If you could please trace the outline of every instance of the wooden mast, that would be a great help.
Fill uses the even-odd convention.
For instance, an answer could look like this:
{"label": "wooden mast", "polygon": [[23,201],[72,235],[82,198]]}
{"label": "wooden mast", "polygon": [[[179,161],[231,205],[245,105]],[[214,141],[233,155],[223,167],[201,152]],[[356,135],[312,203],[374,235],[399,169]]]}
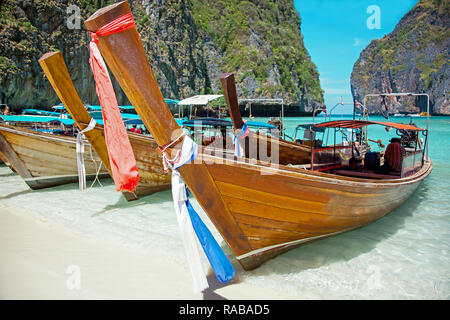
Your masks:
{"label": "wooden mast", "polygon": [[[275,139],[271,136],[264,135],[250,131],[249,131],[248,135],[243,139],[245,154],[247,158],[254,157],[259,160],[261,155],[271,156],[272,147],[272,143],[277,145],[274,148],[275,152],[278,152],[278,162],[281,164],[303,164],[309,162],[310,156],[310,148],[291,142],[281,139]],[[225,73],[220,76],[224,95],[227,103],[235,132],[235,133],[239,133],[244,123],[239,108],[234,75],[231,73]],[[252,145],[256,150],[256,154],[251,154],[250,149]],[[261,153],[261,147],[267,149]]]}
{"label": "wooden mast", "polygon": [[[98,48],[107,64],[140,117],[160,147],[166,145],[179,137],[182,132],[181,128],[177,125],[163,97],[149,63],[136,28],[132,28],[121,32],[98,38]],[[234,255],[240,255],[251,249],[247,239],[238,235],[242,233],[236,221],[227,208],[212,177],[203,162],[195,161],[182,166],[178,169],[184,181],[203,208],[207,207],[207,213],[233,251]],[[131,12],[128,2],[124,1],[100,9],[85,21],[85,25],[90,32],[96,32],[103,26],[122,16]],[[181,147],[180,142],[175,147]]]}
{"label": "wooden mast", "polygon": [[[58,96],[70,114],[80,130],[83,130],[91,122],[91,117],[85,108],[74,86],[67,68],[60,51],[45,53],[39,60],[39,62],[47,77]],[[110,175],[112,178],[112,174],[105,139],[102,133],[103,130],[91,130],[84,133]],[[128,201],[137,199],[137,196],[131,192],[124,191],[123,194]]]}
{"label": "wooden mast", "polygon": [[230,115],[235,130],[242,128],[244,123],[239,109],[238,101],[235,84],[234,73],[225,73],[220,76],[220,80],[222,85],[225,98],[226,102],[229,107]]}
{"label": "wooden mast", "polygon": [[[131,103],[139,114],[142,120],[160,146],[164,146],[180,135],[181,129],[177,124],[169,110],[157,83],[149,63],[136,28],[135,28],[105,37],[98,37],[98,47],[103,57],[128,97]],[[85,21],[86,28],[91,32],[95,32],[104,25],[119,17],[131,12],[129,5],[127,1],[123,1],[106,7],[99,10]],[[146,90],[139,90],[144,87]]]}

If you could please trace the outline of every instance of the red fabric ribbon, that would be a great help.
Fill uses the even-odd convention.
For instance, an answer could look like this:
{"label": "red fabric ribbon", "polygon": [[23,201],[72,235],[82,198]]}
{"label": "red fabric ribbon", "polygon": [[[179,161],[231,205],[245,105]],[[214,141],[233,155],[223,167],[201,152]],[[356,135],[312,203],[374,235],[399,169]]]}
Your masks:
{"label": "red fabric ribbon", "polygon": [[112,175],[117,191],[134,191],[139,181],[139,175],[135,158],[128,135],[119,110],[116,97],[106,65],[98,49],[97,44],[99,36],[106,36],[136,27],[131,13],[119,18],[107,24],[101,28],[95,33],[91,33],[90,52],[90,63],[93,73],[96,85],[96,90],[102,109],[105,139],[107,146]]}

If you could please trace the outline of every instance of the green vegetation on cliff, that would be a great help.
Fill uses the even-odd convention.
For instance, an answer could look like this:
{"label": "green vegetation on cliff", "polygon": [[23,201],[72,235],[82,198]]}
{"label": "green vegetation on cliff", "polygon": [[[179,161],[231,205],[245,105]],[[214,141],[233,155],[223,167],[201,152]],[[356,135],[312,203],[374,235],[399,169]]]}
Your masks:
{"label": "green vegetation on cliff", "polygon": [[[225,54],[221,69],[236,72],[239,76],[238,82],[250,75],[255,79],[260,87],[260,92],[272,95],[282,91],[291,92],[293,96],[299,96],[303,94],[305,88],[315,101],[323,101],[323,92],[320,86],[318,74],[316,67],[312,62],[304,46],[302,36],[300,32],[300,19],[291,1],[254,1],[222,0],[212,1],[190,0],[194,18],[199,29],[209,36],[213,41]],[[275,77],[277,81],[267,81]]]}
{"label": "green vegetation on cliff", "polygon": [[[162,1],[140,0],[129,0],[141,39],[163,94],[167,98],[180,99],[196,94],[221,92],[219,77],[222,72],[232,72],[236,74],[238,94],[246,98],[283,98],[286,106],[292,105],[297,112],[310,112],[324,100],[316,67],[312,62],[304,46],[300,28],[300,19],[291,0],[273,1],[264,0],[238,1],[166,0]],[[93,104],[98,103],[88,60],[89,52],[88,48],[89,36],[82,22],[96,10],[117,1],[113,0],[2,0],[0,4],[0,101],[13,107],[34,106],[51,106],[59,101],[42,72],[37,60],[46,52],[57,50],[62,52],[77,90],[85,103]],[[81,9],[80,29],[68,28],[67,23],[73,13],[68,9],[73,4]],[[128,104],[126,97],[113,79],[119,103]]]}
{"label": "green vegetation on cliff", "polygon": [[[450,88],[449,70],[450,24],[450,2],[446,0],[421,0],[403,17],[392,32],[380,39],[372,41],[363,51],[354,66],[351,78],[352,91],[358,100],[368,93],[381,92],[426,92],[430,94],[432,111],[437,114],[450,114],[450,100],[447,94]],[[410,106],[405,100],[392,102],[391,111],[396,112],[403,112],[407,110],[413,112],[425,111],[426,102],[417,100]]]}

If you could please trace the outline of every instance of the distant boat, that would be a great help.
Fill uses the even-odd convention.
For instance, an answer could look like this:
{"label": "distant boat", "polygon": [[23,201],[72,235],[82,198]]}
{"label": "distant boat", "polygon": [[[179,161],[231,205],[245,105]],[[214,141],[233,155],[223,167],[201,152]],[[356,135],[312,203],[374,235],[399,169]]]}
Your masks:
{"label": "distant boat", "polygon": [[411,117],[418,117],[422,116],[418,113],[414,113],[416,114],[409,114],[406,116]]}
{"label": "distant boat", "polygon": [[421,112],[420,115],[422,117],[432,116],[427,112]]}
{"label": "distant boat", "polygon": [[395,116],[393,117],[405,117],[406,115],[405,114],[397,113],[393,115]]}
{"label": "distant boat", "polygon": [[[6,164],[23,178],[26,184],[32,189],[40,189],[78,181],[77,159],[76,148],[76,139],[72,137],[51,134],[49,133],[36,131],[21,127],[8,125],[0,122],[0,152]],[[85,150],[84,157],[87,179],[94,179],[97,175],[97,169],[99,178],[108,176],[108,171],[97,168],[101,163],[99,159],[95,153],[91,153],[89,149],[89,144],[85,144]]]}

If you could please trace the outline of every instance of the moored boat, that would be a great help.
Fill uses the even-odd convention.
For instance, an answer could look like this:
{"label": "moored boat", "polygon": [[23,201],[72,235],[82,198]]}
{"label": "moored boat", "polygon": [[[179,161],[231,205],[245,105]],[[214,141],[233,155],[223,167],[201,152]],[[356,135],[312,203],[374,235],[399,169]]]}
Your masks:
{"label": "moored boat", "polygon": [[[130,201],[155,192],[165,190],[170,188],[170,176],[163,172],[161,155],[156,150],[157,146],[153,138],[140,134],[128,132],[128,138],[130,142],[136,162],[137,168],[139,172],[139,179],[137,187],[133,192],[124,191],[123,193],[126,199]],[[93,120],[93,119],[86,109],[75,89],[62,56],[61,52],[50,52],[42,56],[39,61],[46,75],[58,96],[80,130],[86,129]],[[95,151],[99,156],[103,165],[112,177],[110,163],[105,140],[103,126],[96,124],[91,129],[83,133],[89,141]],[[137,115],[133,115],[134,120],[139,117]]]}
{"label": "moored boat", "polygon": [[[41,132],[21,127],[13,126],[0,123],[0,150],[11,169],[20,175],[31,189],[40,189],[78,181],[78,177],[76,147],[76,138],[50,134],[45,132]],[[101,162],[97,155],[90,148],[90,144],[85,145],[84,159],[86,170],[86,177],[88,180],[97,177],[101,178],[109,176],[107,170],[101,166]]]}
{"label": "moored boat", "polygon": [[[340,153],[336,144],[330,149],[323,147],[313,151],[317,154],[323,151],[328,156],[312,158],[310,170],[258,160],[236,157],[225,159],[217,155],[209,154],[199,145],[197,159],[178,168],[181,177],[220,233],[241,265],[248,270],[258,266],[268,259],[300,244],[325,237],[334,235],[363,226],[383,216],[406,201],[432,170],[432,161],[424,156],[424,148],[416,149],[413,155],[404,159],[411,170],[402,175],[383,175],[375,173],[356,176],[335,172],[344,168],[343,159],[335,156]],[[160,147],[172,146],[172,158],[180,148],[184,137],[164,101],[135,27],[103,37],[98,36],[98,47],[108,65],[131,102]],[[99,10],[85,22],[87,29],[94,33],[107,24],[131,12],[128,3],[124,1]],[[330,128],[354,126],[364,127],[375,123],[370,122],[357,122],[348,124],[328,124]],[[315,160],[322,159],[329,161],[330,154],[332,164],[328,167],[318,166],[314,170]],[[406,125],[402,129],[419,131],[423,129]],[[353,146],[341,146],[342,149],[353,151]],[[394,126],[389,123],[383,123],[384,126]]]}

